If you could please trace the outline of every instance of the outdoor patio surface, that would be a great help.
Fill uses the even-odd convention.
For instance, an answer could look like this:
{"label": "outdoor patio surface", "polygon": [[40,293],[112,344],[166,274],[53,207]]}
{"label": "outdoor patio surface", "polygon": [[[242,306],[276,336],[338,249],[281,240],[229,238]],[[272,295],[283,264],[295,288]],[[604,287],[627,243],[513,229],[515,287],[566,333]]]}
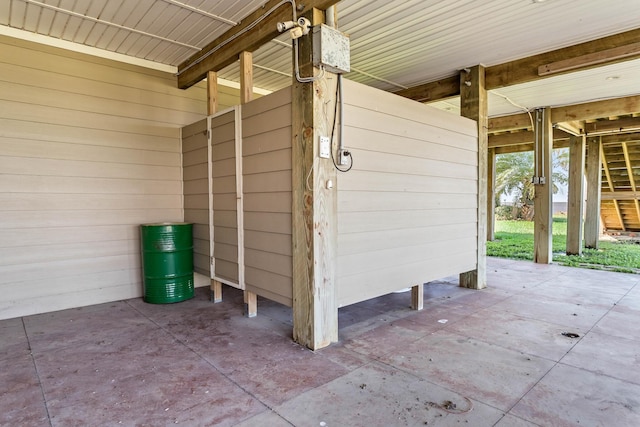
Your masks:
{"label": "outdoor patio surface", "polygon": [[[257,318],[244,318],[242,293],[225,286],[223,303],[210,303],[208,288],[198,288],[194,300],[168,305],[152,305],[136,299],[0,321],[0,425],[5,426],[262,426],[459,426],[640,426],[640,276],[490,258],[488,262],[488,288],[480,291],[459,288],[455,276],[425,285],[425,310],[418,312],[410,310],[410,292],[396,293],[340,309],[340,342],[314,353],[292,342],[291,309],[260,298]],[[563,333],[578,334],[577,338],[566,337]]]}

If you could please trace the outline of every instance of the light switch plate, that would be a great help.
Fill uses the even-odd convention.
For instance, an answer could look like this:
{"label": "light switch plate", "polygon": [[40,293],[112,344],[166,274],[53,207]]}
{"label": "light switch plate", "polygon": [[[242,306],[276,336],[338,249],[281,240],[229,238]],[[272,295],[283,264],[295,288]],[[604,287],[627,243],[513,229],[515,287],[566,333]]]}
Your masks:
{"label": "light switch plate", "polygon": [[331,154],[331,149],[330,138],[325,136],[320,136],[319,155],[322,158],[329,158]]}

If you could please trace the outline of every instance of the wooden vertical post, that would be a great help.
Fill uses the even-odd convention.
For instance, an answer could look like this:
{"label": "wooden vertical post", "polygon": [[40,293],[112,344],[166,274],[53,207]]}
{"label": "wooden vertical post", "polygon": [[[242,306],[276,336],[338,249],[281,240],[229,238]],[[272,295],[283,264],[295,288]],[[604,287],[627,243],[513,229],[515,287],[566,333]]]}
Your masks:
{"label": "wooden vertical post", "polygon": [[[240,63],[240,103],[245,104],[251,101],[253,96],[253,72],[252,53],[245,51],[239,55]],[[248,317],[255,317],[257,314],[257,294],[246,290],[244,291],[245,315]],[[244,244],[239,234],[238,243],[239,247]],[[236,215],[242,215],[239,209]],[[239,260],[239,268],[242,268]],[[241,156],[241,152],[236,154]]]}
{"label": "wooden vertical post", "polygon": [[210,70],[207,74],[207,115],[211,115],[215,114],[218,110],[218,94],[217,73]]}
{"label": "wooden vertical post", "polygon": [[471,271],[460,274],[460,286],[475,289],[481,289],[486,287],[486,251],[487,229],[487,213],[488,137],[487,92],[485,88],[485,68],[480,65],[461,72],[460,79],[461,115],[477,121],[478,127],[478,182],[477,189],[478,193],[477,200],[477,260],[476,269]]}
{"label": "wooden vertical post", "polygon": [[495,194],[496,164],[496,157],[495,148],[489,148],[488,150],[487,163],[488,161],[487,170],[488,175],[487,180],[487,241],[493,241],[495,238],[495,205],[496,201]]}
{"label": "wooden vertical post", "polygon": [[[217,112],[218,108],[218,94],[217,73],[210,70],[207,74],[207,115],[211,116]],[[222,283],[214,279],[211,279],[210,292],[210,297],[212,302],[217,303],[221,302],[223,297],[222,292]],[[213,238],[211,232],[210,237],[210,250],[213,251]],[[211,187],[209,193],[209,198],[212,197]],[[211,221],[210,228],[211,230],[213,228],[213,224]],[[212,264],[209,268],[213,268]],[[213,253],[211,253],[213,259]]]}
{"label": "wooden vertical post", "polygon": [[[535,186],[534,209],[534,263],[549,264],[552,260],[552,155],[553,133],[551,118],[551,107],[536,109],[534,125],[534,147],[538,147],[534,153],[535,163],[534,182]],[[536,178],[540,181],[535,183]]]}
{"label": "wooden vertical post", "polygon": [[584,186],[585,152],[585,136],[570,136],[569,159],[568,205],[567,220],[567,232],[566,251],[567,255],[582,255],[583,226]]}
{"label": "wooden vertical post", "polygon": [[600,225],[600,201],[601,197],[602,163],[602,154],[600,137],[596,137],[587,139],[587,196],[585,220],[584,231],[585,247],[590,248],[597,249],[599,245]]}
{"label": "wooden vertical post", "polygon": [[411,308],[414,310],[423,310],[424,306],[424,285],[422,284],[412,286],[411,291]]}
{"label": "wooden vertical post", "polygon": [[252,53],[245,51],[239,55],[240,63],[240,101],[242,105],[251,101],[253,97],[253,70]]}
{"label": "wooden vertical post", "polygon": [[[337,233],[336,220],[337,216],[336,171],[331,160],[319,157],[319,136],[330,136],[334,116],[323,112],[334,111],[337,76],[326,71],[322,78],[312,83],[300,83],[294,75],[292,90],[292,213],[293,231],[292,242],[293,264],[293,337],[296,342],[313,350],[324,347],[338,340],[338,313],[335,288]],[[302,77],[317,76],[320,72],[312,66],[313,33],[299,38],[299,72]],[[303,15],[315,26],[324,21],[324,12],[314,9]]]}

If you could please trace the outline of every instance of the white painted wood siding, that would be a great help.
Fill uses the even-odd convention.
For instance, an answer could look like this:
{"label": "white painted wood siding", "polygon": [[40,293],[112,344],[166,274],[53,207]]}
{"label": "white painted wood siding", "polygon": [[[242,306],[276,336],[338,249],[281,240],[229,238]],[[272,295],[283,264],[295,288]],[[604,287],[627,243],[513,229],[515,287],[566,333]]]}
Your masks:
{"label": "white painted wood siding", "polygon": [[238,224],[236,174],[236,135],[235,110],[230,110],[211,118],[211,171],[212,183],[213,231],[214,241],[213,245],[214,267],[214,276],[228,282],[239,284],[238,245]]}
{"label": "white painted wood siding", "polygon": [[141,296],[142,292],[140,264],[139,224],[163,221],[184,221],[180,137],[180,127],[206,117],[206,93],[202,85],[184,92],[176,88],[175,77],[169,74],[0,36],[0,319]]}
{"label": "white painted wood siding", "polygon": [[352,171],[338,175],[338,247],[337,292],[340,307],[414,285],[475,269],[477,222],[477,134],[475,122],[384,92],[346,80],[344,84],[345,112],[344,144],[352,153],[354,164]]}
{"label": "white painted wood siding", "polygon": [[184,207],[184,221],[193,223],[193,243],[194,271],[210,277],[211,260],[209,218],[209,180],[208,171],[209,167],[208,160],[209,146],[207,134],[208,126],[207,118],[182,128],[182,155],[183,177]]}
{"label": "white painted wood siding", "polygon": [[244,260],[246,289],[262,296],[289,306],[292,306],[292,226],[291,211],[292,207],[291,190],[291,119],[291,88],[289,87],[246,104],[242,108],[244,231]]}

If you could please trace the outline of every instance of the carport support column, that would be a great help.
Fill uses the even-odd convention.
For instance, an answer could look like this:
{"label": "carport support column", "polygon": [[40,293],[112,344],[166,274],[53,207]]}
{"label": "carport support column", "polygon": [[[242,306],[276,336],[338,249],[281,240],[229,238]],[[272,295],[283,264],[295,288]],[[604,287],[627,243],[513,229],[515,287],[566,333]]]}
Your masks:
{"label": "carport support column", "polygon": [[549,264],[552,260],[552,157],[553,129],[551,119],[551,107],[536,109],[534,124],[534,184],[535,188],[534,207],[534,263]]}
{"label": "carport support column", "polygon": [[586,210],[584,230],[585,247],[588,248],[598,249],[599,243],[600,228],[601,200],[602,162],[601,140],[600,137],[596,137],[587,139],[587,169],[586,173],[587,181],[587,193]]}
{"label": "carport support column", "polygon": [[[325,113],[334,111],[337,76],[326,71],[322,78],[312,83],[299,83],[294,75],[292,90],[292,220],[293,292],[293,337],[296,342],[313,350],[324,347],[338,340],[338,314],[336,288],[337,209],[336,171],[330,158],[319,158],[319,140],[322,135],[330,138],[334,115]],[[307,77],[320,74],[312,64],[313,33],[299,38],[299,52],[300,76]],[[324,21],[324,12],[314,9],[304,15],[314,26]]]}
{"label": "carport support column", "polygon": [[[252,52],[244,51],[239,55],[240,67],[240,103],[245,104],[251,101],[253,96],[253,71]],[[257,316],[257,294],[246,290],[244,292],[244,311],[246,316],[251,318]],[[238,243],[239,247],[245,243],[241,241],[239,233],[239,239]],[[243,213],[238,209],[237,215],[242,215]],[[243,268],[240,262],[240,255],[239,258],[239,268]],[[243,274],[239,274],[239,276],[243,276]],[[245,285],[243,282],[241,285]]]}
{"label": "carport support column", "polygon": [[585,136],[571,136],[569,150],[569,171],[568,194],[567,231],[566,251],[567,255],[582,255],[583,226],[584,186],[585,152]]}
{"label": "carport support column", "polygon": [[[214,114],[218,111],[218,94],[217,73],[210,70],[207,74],[207,115],[210,116]],[[222,294],[222,283],[215,279],[211,279],[210,290],[210,297],[212,302],[217,303],[222,302],[223,295]],[[210,268],[213,269],[213,245],[213,226],[211,223],[210,228],[210,238],[211,260]],[[212,189],[209,187],[209,206],[211,210]],[[211,161],[211,156],[208,152],[209,162]]]}
{"label": "carport support column", "polygon": [[486,287],[486,251],[487,229],[487,189],[488,163],[487,159],[488,153],[488,137],[487,92],[485,88],[485,68],[481,64],[469,69],[463,70],[460,75],[460,95],[461,115],[477,121],[478,131],[478,158],[477,209],[477,248],[476,269],[471,271],[460,274],[460,286],[475,289],[481,289]]}
{"label": "carport support column", "polygon": [[489,148],[487,158],[488,164],[487,169],[488,173],[487,182],[487,241],[493,241],[495,238],[495,192],[496,168],[496,157],[495,148]]}

